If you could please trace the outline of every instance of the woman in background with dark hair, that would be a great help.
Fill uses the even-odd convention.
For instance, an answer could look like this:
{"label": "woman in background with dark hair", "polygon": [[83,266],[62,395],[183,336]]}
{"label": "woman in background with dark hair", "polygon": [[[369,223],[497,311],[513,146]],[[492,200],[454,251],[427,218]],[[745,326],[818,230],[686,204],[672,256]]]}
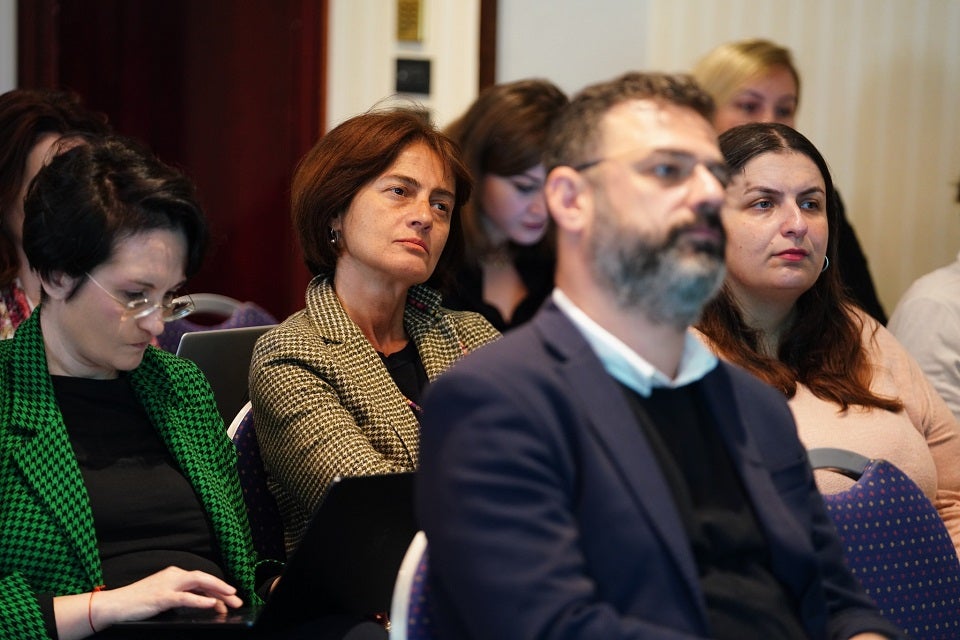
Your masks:
{"label": "woman in background with dark hair", "polygon": [[106,116],[86,110],[75,95],[49,90],[16,89],[0,95],[0,339],[10,338],[21,322],[29,316],[40,298],[40,280],[27,263],[22,247],[23,203],[29,184],[42,166],[62,148],[70,146],[70,134],[105,134],[108,130]]}
{"label": "woman in background with dark hair", "polygon": [[463,223],[466,246],[464,265],[444,298],[444,306],[479,312],[499,330],[503,331],[529,320],[553,289],[554,260],[549,218],[543,195],[545,172],[541,157],[549,127],[569,100],[556,86],[545,80],[534,79],[496,85],[485,89],[467,111],[445,130],[460,145],[465,162],[476,182],[471,198],[463,206]]}
{"label": "woman in background with dark hair", "polygon": [[462,251],[460,211],[470,192],[470,178],[453,143],[419,113],[400,109],[366,113],[347,120],[326,134],[298,164],[292,183],[292,217],[308,267],[315,276],[306,292],[306,307],[258,340],[251,365],[250,386],[257,435],[271,488],[283,516],[288,553],[293,551],[333,478],[415,470],[419,461],[419,398],[424,386],[462,356],[499,335],[479,314],[447,311],[440,306],[440,295],[426,283],[440,282],[451,273]]}
{"label": "woman in background with dark hair", "polygon": [[42,286],[41,303],[10,340],[0,342],[0,570],[0,639],[49,637],[66,640],[88,636],[121,621],[140,620],[177,607],[225,610],[259,600],[254,593],[255,557],[236,468],[236,454],[225,430],[208,383],[196,365],[150,346],[166,322],[187,315],[193,307],[180,296],[187,278],[199,269],[207,241],[207,226],[190,181],[129,141],[113,138],[102,141],[92,139],[54,158],[36,177],[25,202],[24,251]]}
{"label": "woman in background with dark hair", "polygon": [[[718,355],[741,366],[787,395],[801,439],[808,448],[833,447],[855,451],[869,458],[884,458],[902,469],[928,496],[947,525],[956,547],[960,546],[960,429],[954,417],[913,360],[890,333],[846,297],[836,269],[838,212],[831,178],[825,160],[808,139],[786,125],[767,123],[734,127],[720,136],[720,147],[733,174],[722,216],[727,236],[727,274],[722,292],[706,307],[699,328]],[[831,494],[854,482],[842,475],[817,472],[820,489]]]}

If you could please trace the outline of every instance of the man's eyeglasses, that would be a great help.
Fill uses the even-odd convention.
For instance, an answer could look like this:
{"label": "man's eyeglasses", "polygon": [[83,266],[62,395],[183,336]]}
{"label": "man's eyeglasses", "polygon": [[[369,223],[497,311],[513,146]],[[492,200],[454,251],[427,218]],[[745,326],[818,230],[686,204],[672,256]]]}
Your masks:
{"label": "man's eyeglasses", "polygon": [[[667,186],[677,186],[687,181],[693,174],[697,166],[702,164],[718,181],[725,189],[729,184],[732,178],[732,169],[722,161],[702,161],[690,154],[684,152],[666,151],[656,151],[641,159],[629,163],[636,173],[652,178]],[[605,157],[582,163],[572,167],[576,172],[582,172],[592,168],[601,163],[620,159],[616,157]]]}
{"label": "man's eyeglasses", "polygon": [[170,322],[187,316],[195,310],[195,306],[189,295],[184,295],[173,299],[165,303],[152,303],[147,297],[125,301],[114,295],[88,273],[85,273],[86,277],[115,301],[125,307],[125,318],[141,319],[146,317],[155,311],[160,309],[162,321]]}

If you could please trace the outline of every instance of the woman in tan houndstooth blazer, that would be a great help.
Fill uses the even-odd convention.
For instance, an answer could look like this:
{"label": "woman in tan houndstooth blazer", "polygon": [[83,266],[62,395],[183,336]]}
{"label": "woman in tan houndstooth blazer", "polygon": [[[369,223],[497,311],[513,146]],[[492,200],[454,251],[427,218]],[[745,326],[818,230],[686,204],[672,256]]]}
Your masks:
{"label": "woman in tan houndstooth blazer", "polygon": [[419,397],[424,386],[462,356],[499,336],[479,314],[442,309],[438,292],[423,283],[436,283],[462,254],[463,239],[459,213],[471,190],[471,180],[454,144],[419,113],[401,109],[364,114],[348,120],[325,135],[301,161],[292,184],[292,216],[308,266],[315,277],[306,291],[306,306],[258,341],[251,366],[250,385],[256,430],[269,480],[283,517],[288,551],[292,550],[304,532],[308,520],[334,477],[415,470],[419,461]]}

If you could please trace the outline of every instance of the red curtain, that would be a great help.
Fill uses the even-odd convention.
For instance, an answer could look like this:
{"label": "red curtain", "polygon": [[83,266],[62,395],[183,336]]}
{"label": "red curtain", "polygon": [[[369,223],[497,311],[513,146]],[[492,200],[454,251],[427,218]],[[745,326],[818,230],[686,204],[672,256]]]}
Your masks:
{"label": "red curtain", "polygon": [[144,140],[162,159],[183,169],[196,183],[210,221],[213,242],[202,271],[190,282],[190,290],[219,293],[259,303],[280,319],[303,306],[303,294],[309,277],[289,221],[289,184],[296,163],[321,135],[324,119],[327,0],[19,0],[19,85],[23,87],[50,86],[77,91],[91,108],[107,112],[117,132]]}

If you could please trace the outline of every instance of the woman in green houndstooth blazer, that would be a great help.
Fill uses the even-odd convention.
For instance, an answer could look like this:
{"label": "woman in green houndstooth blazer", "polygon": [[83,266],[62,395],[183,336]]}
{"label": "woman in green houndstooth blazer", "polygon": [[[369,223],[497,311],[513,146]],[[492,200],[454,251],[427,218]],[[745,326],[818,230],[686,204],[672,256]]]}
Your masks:
{"label": "woman in green houndstooth blazer", "polygon": [[288,553],[295,547],[333,477],[415,470],[419,460],[419,396],[425,385],[465,354],[498,337],[496,330],[478,314],[442,309],[439,294],[428,285],[452,271],[452,263],[461,257],[464,242],[459,212],[469,195],[472,182],[454,144],[420,113],[400,109],[362,114],[343,123],[324,136],[299,164],[292,184],[292,216],[308,266],[315,277],[306,291],[306,307],[258,340],[251,367],[250,386],[257,434],[269,479],[284,520]]}
{"label": "woman in green houndstooth blazer", "polygon": [[80,145],[60,155],[39,173],[25,202],[24,249],[42,284],[41,306],[19,328],[14,338],[0,343],[0,575],[0,638],[82,638],[122,620],[139,620],[175,607],[226,609],[257,599],[254,593],[254,552],[236,470],[236,453],[226,435],[208,384],[195,365],[150,346],[167,321],[190,313],[191,304],[174,301],[184,283],[199,267],[206,243],[207,227],[188,180],[127,141],[109,138]]}

